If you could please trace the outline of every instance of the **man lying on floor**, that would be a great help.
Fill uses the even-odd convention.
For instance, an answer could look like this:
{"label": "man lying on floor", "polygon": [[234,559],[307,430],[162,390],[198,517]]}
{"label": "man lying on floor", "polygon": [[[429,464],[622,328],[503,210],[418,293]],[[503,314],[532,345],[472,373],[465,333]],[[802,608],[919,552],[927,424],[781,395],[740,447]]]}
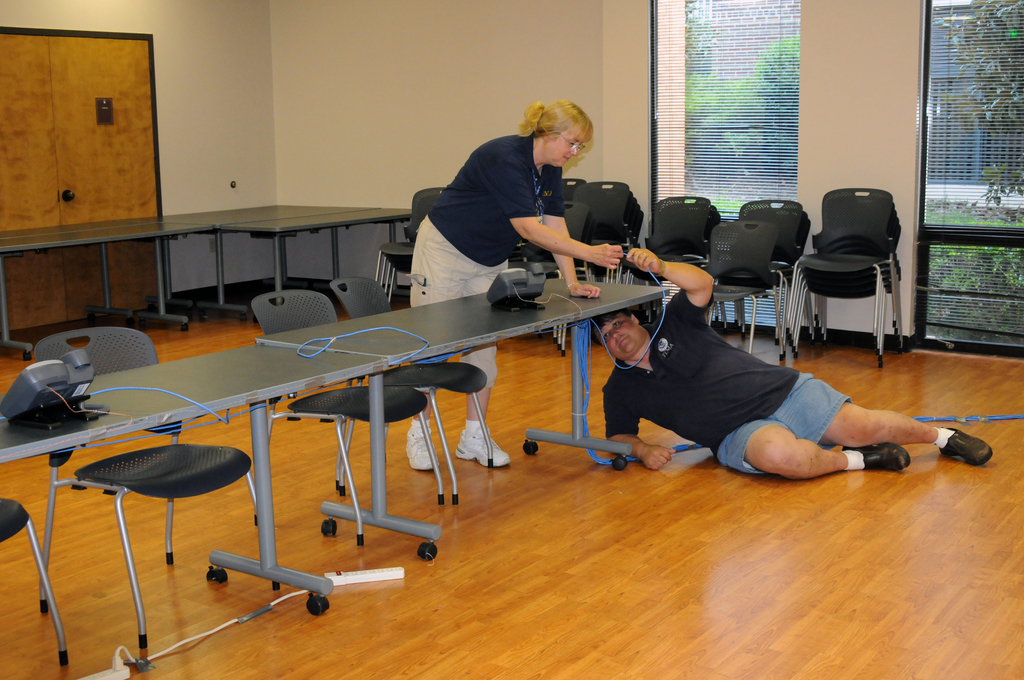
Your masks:
{"label": "man lying on floor", "polygon": [[794,479],[806,479],[842,470],[875,469],[900,470],[910,465],[910,456],[901,444],[934,443],[944,455],[959,458],[972,465],[982,465],[992,457],[992,449],[984,441],[955,429],[936,428],[895,412],[861,408],[826,383],[787,367],[769,364],[725,342],[705,321],[714,283],[705,271],[690,265],[663,261],[650,251],[633,248],[626,257],[642,270],[648,270],[678,285],[681,291],[664,308],[662,325],[643,326],[625,310],[594,318],[606,348],[617,364],[603,390],[607,438],[632,444],[633,455],[651,469],[659,469],[669,461],[674,450],[646,443],[637,436],[641,417],[711,449],[722,464],[746,473],[772,473]]}

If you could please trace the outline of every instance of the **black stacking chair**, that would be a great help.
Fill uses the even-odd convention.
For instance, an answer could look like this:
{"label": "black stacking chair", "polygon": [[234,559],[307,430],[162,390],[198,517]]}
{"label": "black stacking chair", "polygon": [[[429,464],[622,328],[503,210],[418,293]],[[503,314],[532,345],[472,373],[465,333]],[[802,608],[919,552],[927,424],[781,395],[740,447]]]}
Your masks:
{"label": "black stacking chair", "polygon": [[[489,467],[493,467],[491,462],[493,455],[490,449],[490,437],[476,393],[486,386],[486,374],[476,366],[458,362],[405,365],[384,372],[384,385],[389,386],[405,386],[412,387],[427,395],[436,422],[452,485],[452,505],[458,505],[458,491],[456,475],[450,450],[437,404],[436,391],[440,389],[470,395],[474,400],[488,447]],[[377,283],[363,278],[353,277],[338,279],[331,282],[331,287],[352,319],[391,311],[386,296]]]}
{"label": "black stacking chair", "polygon": [[[608,243],[622,245],[624,249],[637,245],[637,240],[643,221],[643,212],[627,184],[620,182],[603,181],[588,183],[577,189],[574,195],[574,202],[586,203],[594,217],[595,225],[592,243],[601,244]],[[621,267],[615,276],[621,276]]]}
{"label": "black stacking chair", "polygon": [[436,202],[444,187],[435,187],[417,191],[413,197],[410,222],[405,228],[406,242],[385,243],[381,245],[378,258],[376,277],[387,293],[389,301],[397,281],[397,273],[410,274],[416,236],[421,223]]}
{"label": "black stacking chair", "polygon": [[875,336],[878,367],[882,368],[885,327],[886,292],[892,296],[893,326],[898,352],[902,354],[902,327],[899,282],[900,268],[896,253],[900,234],[900,225],[891,194],[885,190],[848,188],[831,191],[824,196],[822,206],[822,231],[811,238],[815,252],[799,258],[794,269],[793,280],[792,348],[794,357],[798,356],[799,337],[809,293],[815,295],[815,323],[807,316],[813,342],[817,327],[821,329],[823,344],[827,341],[827,298],[857,298],[874,297],[875,303],[873,330]]}
{"label": "black stacking chair", "polygon": [[[169,566],[174,564],[172,536],[174,500],[218,490],[245,476],[254,508],[255,494],[248,456],[239,450],[222,447],[178,444],[181,424],[175,423],[150,432],[172,435],[171,445],[150,448],[101,460],[75,471],[74,478],[59,479],[59,470],[71,457],[71,450],[50,454],[51,474],[43,549],[44,563],[48,564],[54,521],[57,488],[65,486],[98,488],[117,496],[115,507],[139,622],[140,647],[145,648],[146,634],[144,611],[121,503],[122,496],[130,491],[166,500],[165,561]],[[46,337],[35,346],[36,360],[56,359],[75,349],[86,349],[97,375],[158,364],[155,346],[146,334],[134,329],[115,327],[95,327],[63,332]],[[217,569],[215,577],[226,579],[226,572]],[[227,476],[222,476],[224,463],[228,466]],[[86,339],[84,347],[76,341]],[[230,475],[241,469],[237,476]]]}
{"label": "black stacking chair", "polygon": [[[60,666],[68,666],[68,657],[63,627],[43,558],[31,518],[21,504],[13,500],[0,498],[0,544],[14,536],[27,527],[27,534],[39,575],[41,588],[46,598],[41,601],[41,613],[50,613],[57,637]],[[14,663],[9,657],[8,663]]]}
{"label": "black stacking chair", "polygon": [[[772,269],[776,274],[776,284],[779,290],[779,295],[775,296],[776,312],[783,320],[779,328],[784,334],[790,326],[788,319],[792,311],[792,305],[787,304],[791,297],[791,287],[793,268],[799,257],[803,255],[810,228],[810,221],[800,202],[785,200],[762,200],[745,203],[740,209],[738,219],[768,222],[775,223],[779,230],[777,239],[772,255]],[[784,338],[776,338],[780,348],[780,362],[785,360],[786,344]]]}
{"label": "black stacking chair", "polygon": [[[705,236],[712,207],[708,198],[689,196],[664,198],[657,202],[652,210],[651,233],[646,239],[645,246],[665,261],[697,264],[706,263],[707,245]],[[639,276],[645,278],[649,276],[646,272],[642,272],[624,257],[620,266],[628,273],[627,282],[631,283]]]}
{"label": "black stacking chair", "polygon": [[[270,424],[281,418],[292,420],[305,419],[334,420],[338,442],[338,450],[335,469],[336,489],[340,496],[346,496],[346,484],[351,494],[357,518],[357,545],[363,545],[362,523],[348,455],[352,433],[351,422],[355,420],[369,421],[368,387],[350,387],[310,395],[290,403],[288,413],[277,413],[275,401],[270,412]],[[327,296],[319,292],[306,290],[289,290],[265,293],[253,299],[251,305],[264,333],[269,334],[338,322],[333,304]],[[408,419],[426,408],[426,399],[413,389],[404,392],[385,391],[385,423]],[[434,451],[428,446],[437,477],[439,501],[443,501],[443,488]],[[325,535],[336,535],[336,522],[331,518],[323,523],[322,530]],[[411,406],[418,406],[410,412]]]}
{"label": "black stacking chair", "polygon": [[563,200],[566,202],[572,202],[574,199],[575,190],[581,186],[587,183],[586,180],[575,178],[570,178],[562,177],[562,184]]}
{"label": "black stacking chair", "polygon": [[[738,221],[720,224],[712,230],[706,269],[715,279],[713,299],[714,303],[735,302],[737,308],[736,317],[741,326],[744,314],[743,299],[750,297],[753,304],[748,343],[748,353],[752,353],[754,329],[758,298],[772,294],[775,279],[770,267],[772,248],[777,236],[778,228],[772,223],[748,221]],[[739,284],[730,281],[728,277],[742,277]],[[777,316],[776,323],[778,328],[779,320]]]}

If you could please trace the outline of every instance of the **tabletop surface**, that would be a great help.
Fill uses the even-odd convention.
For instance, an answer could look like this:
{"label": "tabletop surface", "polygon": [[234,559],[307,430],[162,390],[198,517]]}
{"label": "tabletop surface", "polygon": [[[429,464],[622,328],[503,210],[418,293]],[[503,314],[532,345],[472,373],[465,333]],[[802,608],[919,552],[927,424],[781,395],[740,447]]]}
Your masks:
{"label": "tabletop surface", "polygon": [[375,208],[339,208],[335,212],[265,218],[221,223],[217,226],[226,231],[267,232],[284,232],[325,228],[336,226],[349,226],[389,221],[408,220],[412,213],[407,209]]}
{"label": "tabletop surface", "polygon": [[[543,299],[553,293],[543,310],[502,311],[492,308],[481,295],[316,327],[259,337],[254,345],[96,377],[89,391],[90,395],[109,388],[155,388],[177,393],[216,411],[249,405],[283,395],[311,390],[386,369],[393,361],[425,346],[425,342],[394,331],[380,331],[349,341],[345,349],[371,353],[325,351],[309,359],[298,355],[295,346],[311,338],[332,336],[385,326],[411,330],[430,344],[415,358],[434,356],[567,323],[661,297],[659,288],[601,283],[602,297],[594,300],[567,297],[564,281],[548,280]],[[124,390],[98,394],[85,403],[108,405],[112,413],[90,422],[69,421],[56,430],[47,432],[0,423],[0,462],[56,451],[208,413],[204,408],[158,391]]]}

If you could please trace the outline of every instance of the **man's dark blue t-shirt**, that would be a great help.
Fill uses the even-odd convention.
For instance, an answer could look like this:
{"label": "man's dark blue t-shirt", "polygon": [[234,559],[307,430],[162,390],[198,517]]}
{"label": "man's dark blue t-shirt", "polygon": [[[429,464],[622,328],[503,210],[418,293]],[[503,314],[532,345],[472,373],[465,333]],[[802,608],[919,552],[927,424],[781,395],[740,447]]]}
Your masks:
{"label": "man's dark blue t-shirt", "polygon": [[463,255],[483,266],[495,266],[506,260],[521,239],[510,222],[511,218],[538,216],[538,200],[542,203],[544,215],[565,216],[561,185],[561,168],[547,165],[538,174],[533,158],[533,138],[513,135],[492,140],[482,145],[472,153],[453,181],[441,194],[429,215],[432,224]]}
{"label": "man's dark blue t-shirt", "polygon": [[[767,417],[777,410],[795,385],[799,372],[791,368],[768,364],[738,348],[731,346],[705,323],[705,308],[695,307],[681,291],[665,306],[663,326],[651,343],[649,358],[653,371],[648,371],[638,366],[628,370],[614,369],[603,390],[607,437],[623,434],[636,436],[640,419],[646,419],[685,438],[717,451],[721,442],[730,432],[749,422]],[[646,329],[653,334],[656,325]]]}

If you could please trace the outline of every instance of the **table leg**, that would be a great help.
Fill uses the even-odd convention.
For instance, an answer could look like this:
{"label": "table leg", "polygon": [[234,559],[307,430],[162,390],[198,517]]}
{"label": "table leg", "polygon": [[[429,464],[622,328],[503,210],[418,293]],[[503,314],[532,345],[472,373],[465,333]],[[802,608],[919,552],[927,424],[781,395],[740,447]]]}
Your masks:
{"label": "table leg", "polygon": [[219,231],[214,232],[215,248],[217,291],[217,302],[203,301],[198,301],[197,306],[200,311],[200,317],[205,316],[204,312],[208,309],[217,309],[227,311],[239,312],[241,320],[245,320],[248,309],[245,305],[230,304],[225,302],[225,291],[223,257],[223,233]]}
{"label": "table leg", "polygon": [[141,311],[136,313],[140,320],[149,319],[180,323],[183,331],[187,330],[189,320],[187,316],[168,314],[166,310],[167,292],[165,287],[164,266],[162,243],[166,237],[157,237],[154,242],[156,254],[157,312]]}
{"label": "table leg", "polygon": [[[169,239],[162,237],[160,250],[158,252],[162,259],[163,267],[164,294],[168,297],[165,297],[165,306],[168,305],[182,307],[190,311],[194,304],[193,300],[171,297],[171,291],[172,285],[171,281],[170,264]],[[156,296],[147,296],[146,301],[150,304],[159,304]]]}
{"label": "table leg", "polygon": [[[385,436],[383,389],[383,374],[379,373],[369,377],[371,452],[371,486],[373,502],[373,508],[368,512],[366,508],[361,508],[361,514],[364,525],[369,525],[421,537],[433,541],[440,538],[442,531],[441,526],[395,516],[387,514],[387,498]],[[321,504],[321,512],[327,516],[355,521],[355,512],[353,507],[328,501]]]}
{"label": "table leg", "polygon": [[[531,428],[526,430],[526,438],[533,440],[559,444],[623,455],[631,455],[631,445],[627,443],[585,436],[583,427],[585,418],[584,405],[584,388],[581,369],[579,362],[588,360],[588,357],[582,357],[579,352],[574,351],[572,363],[572,435],[567,434]],[[578,332],[585,332],[572,325],[573,339]]]}
{"label": "table leg", "polygon": [[104,302],[103,306],[98,306],[86,305],[85,310],[90,318],[97,314],[119,315],[128,318],[132,317],[132,310],[112,307],[112,298],[109,271],[108,243],[100,243],[101,269]]}
{"label": "table leg", "polygon": [[15,252],[13,253],[4,253],[0,254],[0,347],[6,347],[16,349],[21,349],[23,352],[23,357],[26,361],[31,359],[33,344],[10,340],[10,333],[7,300],[6,278],[5,267],[5,258],[12,256],[23,256],[22,252]]}
{"label": "table leg", "polygon": [[278,566],[277,560],[272,485],[270,465],[268,420],[265,401],[253,405],[249,415],[250,419],[253,457],[253,473],[255,486],[260,556],[258,560],[216,550],[210,553],[211,564],[326,595],[333,591],[333,582],[328,578]]}

